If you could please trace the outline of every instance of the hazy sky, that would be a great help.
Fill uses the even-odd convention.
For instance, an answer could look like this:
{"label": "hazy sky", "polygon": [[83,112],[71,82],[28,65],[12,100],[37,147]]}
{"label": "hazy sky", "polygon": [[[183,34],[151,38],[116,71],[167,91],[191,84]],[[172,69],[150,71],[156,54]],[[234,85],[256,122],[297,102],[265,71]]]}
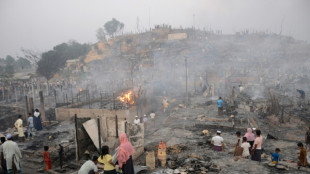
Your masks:
{"label": "hazy sky", "polygon": [[150,25],[161,24],[169,24],[175,27],[191,27],[195,21],[195,27],[204,28],[221,29],[224,34],[234,33],[238,31],[246,29],[255,30],[268,30],[278,33],[280,32],[281,21],[283,21],[283,34],[292,36],[297,39],[310,41],[310,0],[0,0],[0,57],[4,57],[9,54],[14,56],[21,55],[20,48],[26,48],[41,52],[49,50],[56,45],[71,40],[75,40],[82,43],[92,43],[96,42],[96,30],[106,22],[114,17],[125,24],[124,32],[137,32],[137,17],[139,17],[139,28],[144,29],[149,28],[149,13],[150,15]]}

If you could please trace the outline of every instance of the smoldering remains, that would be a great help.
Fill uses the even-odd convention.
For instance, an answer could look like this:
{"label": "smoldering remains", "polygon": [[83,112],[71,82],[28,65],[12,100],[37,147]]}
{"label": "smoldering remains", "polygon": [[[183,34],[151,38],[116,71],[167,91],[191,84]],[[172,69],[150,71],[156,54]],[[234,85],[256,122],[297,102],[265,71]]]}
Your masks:
{"label": "smoldering remains", "polygon": [[[25,114],[36,108],[43,108],[43,130],[35,132],[35,140],[19,143],[20,149],[27,160],[22,160],[23,171],[33,171],[33,167],[40,168],[37,172],[44,172],[43,163],[43,146],[48,145],[53,165],[51,172],[58,173],[71,173],[78,170],[84,161],[95,155],[99,155],[101,146],[108,145],[112,154],[119,145],[118,137],[122,133],[126,133],[136,151],[133,162],[137,166],[150,166],[143,172],[150,173],[266,173],[286,171],[290,173],[309,173],[309,167],[297,168],[296,142],[304,142],[306,130],[309,125],[309,59],[310,53],[309,44],[290,37],[272,33],[243,31],[232,35],[224,35],[221,31],[173,28],[167,25],[158,25],[149,31],[136,34],[119,35],[89,46],[88,52],[83,56],[68,60],[64,68],[60,70],[47,82],[39,77],[29,77],[29,79],[15,79],[11,84],[3,87],[1,95],[1,120],[7,125],[1,128],[4,134],[10,133],[14,134],[14,130],[9,129],[15,122],[14,114],[22,114],[26,123]],[[237,138],[234,134],[240,130],[242,137],[248,128],[261,129],[263,139],[261,163],[233,155]],[[225,152],[213,151],[212,138],[220,129],[225,145]],[[275,148],[280,148],[281,162],[275,167],[269,164]],[[218,115],[218,106],[217,101],[220,96],[224,100],[222,114]],[[34,100],[31,107],[27,104],[29,100],[25,96]],[[65,154],[60,156],[61,144]],[[140,123],[134,124],[137,115]],[[39,90],[43,92],[40,102]]]}

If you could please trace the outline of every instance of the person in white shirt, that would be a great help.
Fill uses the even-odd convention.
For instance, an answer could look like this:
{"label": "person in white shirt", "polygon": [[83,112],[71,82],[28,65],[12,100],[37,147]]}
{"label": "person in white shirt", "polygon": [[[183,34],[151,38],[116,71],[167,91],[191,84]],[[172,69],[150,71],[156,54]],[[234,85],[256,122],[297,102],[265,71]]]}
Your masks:
{"label": "person in white shirt", "polygon": [[135,116],[134,124],[139,124],[140,122],[140,118],[139,120],[138,116]]}
{"label": "person in white shirt", "polygon": [[12,141],[12,136],[13,135],[9,134],[5,137],[7,137],[7,141],[4,142],[3,147],[3,152],[4,158],[6,161],[6,162],[8,173],[12,173],[13,168],[12,165],[13,160],[14,158],[14,163],[17,169],[18,170],[14,172],[21,173],[20,158],[22,158],[22,155],[18,146],[17,143]]}
{"label": "person in white shirt", "polygon": [[87,161],[83,164],[78,172],[78,174],[98,174],[98,169],[97,165],[98,161],[98,157],[96,156],[94,156],[92,160],[89,160]]}
{"label": "person in white shirt", "polygon": [[243,142],[242,140],[241,148],[243,148],[242,157],[244,158],[248,158],[250,155],[250,150],[251,146],[250,143],[247,142],[247,138],[245,137],[243,137]]}
{"label": "person in white shirt", "polygon": [[213,147],[215,151],[224,151],[225,153],[225,149],[224,140],[221,136],[221,131],[217,131],[217,135],[215,136],[211,139],[211,144],[215,147]]}
{"label": "person in white shirt", "polygon": [[243,92],[245,88],[243,86],[239,85],[239,92],[242,93]]}
{"label": "person in white shirt", "polygon": [[15,128],[19,131],[18,132],[19,141],[22,142],[24,141],[24,137],[25,137],[23,128],[23,124],[22,115],[20,115],[19,114],[18,119],[14,124]]}

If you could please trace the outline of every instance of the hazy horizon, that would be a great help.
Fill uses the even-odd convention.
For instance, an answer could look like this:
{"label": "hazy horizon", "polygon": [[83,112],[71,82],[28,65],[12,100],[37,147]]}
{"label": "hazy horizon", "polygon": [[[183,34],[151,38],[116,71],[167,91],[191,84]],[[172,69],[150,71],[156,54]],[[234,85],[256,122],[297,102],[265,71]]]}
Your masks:
{"label": "hazy horizon", "polygon": [[19,49],[24,48],[42,52],[52,49],[53,46],[71,40],[75,40],[81,43],[93,43],[97,41],[96,36],[96,30],[109,20],[115,18],[125,24],[124,33],[137,32],[137,18],[139,18],[139,30],[143,31],[158,24],[168,24],[175,28],[182,26],[182,28],[195,26],[197,28],[210,28],[214,30],[222,30],[224,34],[232,34],[245,29],[263,31],[267,30],[276,33],[280,33],[282,22],[283,26],[282,34],[292,36],[296,39],[301,40],[310,41],[310,21],[308,18],[310,15],[310,1],[304,0],[233,0],[229,1],[225,0],[171,0],[167,1],[163,0],[133,0],[129,1],[121,0],[110,1],[104,0],[93,0],[89,1],[81,0],[68,0],[64,1],[58,0],[30,0],[26,1],[8,0],[0,0],[0,57],[3,58],[7,55],[11,55],[14,57],[21,54]]}

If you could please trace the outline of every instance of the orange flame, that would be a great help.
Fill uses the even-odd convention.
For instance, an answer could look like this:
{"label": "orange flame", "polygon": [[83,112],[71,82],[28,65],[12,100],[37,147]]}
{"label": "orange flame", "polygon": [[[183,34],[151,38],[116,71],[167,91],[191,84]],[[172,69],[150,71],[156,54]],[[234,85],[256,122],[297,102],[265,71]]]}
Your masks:
{"label": "orange flame", "polygon": [[133,96],[133,92],[131,91],[127,93],[122,95],[120,98],[120,101],[124,103],[128,103],[127,102],[130,104],[134,104]]}

